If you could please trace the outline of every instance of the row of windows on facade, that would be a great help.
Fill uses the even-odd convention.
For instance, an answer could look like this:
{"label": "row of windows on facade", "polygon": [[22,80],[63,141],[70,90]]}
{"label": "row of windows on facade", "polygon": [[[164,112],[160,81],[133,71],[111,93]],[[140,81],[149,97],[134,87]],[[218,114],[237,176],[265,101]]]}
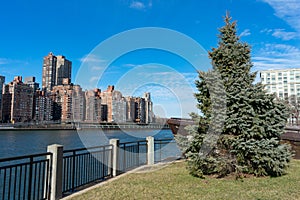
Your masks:
{"label": "row of windows on facade", "polygon": [[288,84],[286,83],[291,82],[300,81],[300,76],[296,76],[296,78],[292,77],[289,78],[289,81],[287,77],[279,77],[275,78],[275,77],[270,78],[266,78],[262,77],[261,80],[264,82],[269,83],[267,84],[276,82],[280,83],[277,81],[280,81],[284,83],[284,84]]}

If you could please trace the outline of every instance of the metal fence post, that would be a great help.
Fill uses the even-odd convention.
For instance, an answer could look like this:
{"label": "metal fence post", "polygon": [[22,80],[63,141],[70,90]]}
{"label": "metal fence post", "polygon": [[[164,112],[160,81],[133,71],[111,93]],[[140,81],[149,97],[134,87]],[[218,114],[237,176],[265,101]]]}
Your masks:
{"label": "metal fence post", "polygon": [[110,139],[109,143],[112,145],[113,145],[112,150],[113,154],[112,152],[112,158],[110,158],[110,168],[112,169],[112,173],[113,177],[117,176],[118,169],[118,165],[119,157],[118,159],[119,153],[119,139]]}
{"label": "metal fence post", "polygon": [[52,159],[52,165],[50,169],[52,177],[51,176],[50,189],[51,187],[50,194],[50,200],[57,200],[62,198],[62,178],[63,158],[63,147],[62,145],[54,144],[53,145],[49,145],[47,148],[47,152],[49,152],[53,154]]}
{"label": "metal fence post", "polygon": [[154,163],[154,138],[151,136],[149,136],[146,138],[147,142],[147,164],[149,165],[153,165]]}

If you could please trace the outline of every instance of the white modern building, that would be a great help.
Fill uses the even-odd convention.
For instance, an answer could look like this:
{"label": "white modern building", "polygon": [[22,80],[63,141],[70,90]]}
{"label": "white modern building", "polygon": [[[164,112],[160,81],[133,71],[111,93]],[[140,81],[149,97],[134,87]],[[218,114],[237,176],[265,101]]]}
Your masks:
{"label": "white modern building", "polygon": [[289,99],[289,101],[293,98],[295,97],[295,100],[300,102],[300,69],[296,68],[292,69],[270,70],[260,71],[260,76],[262,84],[266,85],[265,89],[266,89],[268,93],[276,93],[276,94],[279,98],[287,100]]}
{"label": "white modern building", "polygon": [[289,121],[290,124],[295,125],[295,124],[299,125],[300,121],[300,67],[299,69],[295,68],[291,69],[269,70],[261,71],[260,73],[261,83],[265,85],[265,90],[266,88],[267,93],[275,93],[277,97],[284,100],[290,104],[292,111],[291,110],[291,115],[288,121]]}

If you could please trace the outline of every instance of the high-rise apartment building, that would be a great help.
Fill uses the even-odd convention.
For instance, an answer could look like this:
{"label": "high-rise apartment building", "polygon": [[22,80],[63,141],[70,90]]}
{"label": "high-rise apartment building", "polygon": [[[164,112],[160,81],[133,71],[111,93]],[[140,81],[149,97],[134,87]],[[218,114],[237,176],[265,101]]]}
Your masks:
{"label": "high-rise apartment building", "polygon": [[85,117],[85,113],[86,109],[85,106],[86,106],[84,93],[79,85],[73,85],[72,92],[72,108],[71,106],[72,112],[72,120],[75,122],[80,122],[84,121]]}
{"label": "high-rise apartment building", "polygon": [[35,116],[35,110],[36,106],[35,102],[36,104],[35,98],[36,92],[39,88],[39,83],[35,82],[35,77],[27,77],[24,79],[24,83],[32,88],[33,92],[33,105],[32,116],[34,120]]}
{"label": "high-rise apartment building", "polygon": [[113,122],[112,113],[112,99],[114,90],[114,86],[111,86],[109,85],[106,91],[102,92],[101,93],[102,104],[105,104],[106,105],[107,113],[107,122]]}
{"label": "high-rise apartment building", "polygon": [[5,77],[0,75],[0,123],[2,120],[2,96],[3,88],[5,81]]}
{"label": "high-rise apartment building", "polygon": [[65,78],[69,78],[71,81],[71,74],[72,66],[72,62],[66,59],[65,56],[59,55],[60,56],[56,56],[57,60],[56,67],[56,78],[55,85],[62,85],[63,83],[63,79]]}
{"label": "high-rise apartment building", "polygon": [[50,93],[53,87],[57,85],[62,85],[63,83],[63,79],[67,78],[71,80],[71,78],[72,62],[66,59],[65,56],[56,56],[51,52],[46,56],[44,57],[43,64],[42,85],[42,89],[48,93]]}
{"label": "high-rise apartment building", "polygon": [[85,112],[85,108],[84,93],[79,85],[75,85],[71,84],[69,79],[65,78],[67,79],[63,79],[63,85],[58,85],[53,87],[51,95],[50,95],[52,100],[54,101],[53,116],[54,119],[59,119],[62,121],[67,122],[74,121],[78,122],[84,120]]}
{"label": "high-rise apartment building", "polygon": [[120,123],[125,123],[126,121],[126,101],[124,97],[121,96],[123,95],[119,92],[120,93],[115,93],[113,97],[112,106],[112,116],[113,122]]}
{"label": "high-rise apartment building", "polygon": [[295,101],[300,102],[300,69],[284,69],[280,70],[269,70],[261,71],[260,73],[261,83],[265,85],[265,89],[266,89],[268,93],[276,93],[277,96],[282,99],[286,100],[290,101],[288,102]]}
{"label": "high-rise apartment building", "polygon": [[121,93],[121,92],[114,90],[114,86],[108,86],[107,90],[101,93],[102,104],[108,105],[107,106],[107,122],[113,122],[122,123],[126,122],[126,102]]}
{"label": "high-rise apartment building", "polygon": [[16,76],[13,81],[8,84],[4,86],[3,97],[3,101],[2,118],[4,122],[9,122],[13,123],[18,122],[25,122],[30,121],[32,120],[33,108],[33,89],[29,86],[28,85],[23,83],[22,81],[22,77],[20,76]]}
{"label": "high-rise apartment building", "polygon": [[42,122],[49,121],[53,120],[53,101],[47,95],[46,96],[44,91],[37,90],[35,93],[34,98],[34,115],[33,117],[34,121],[38,122]]}
{"label": "high-rise apartment building", "polygon": [[134,122],[135,120],[135,98],[130,96],[131,97],[125,97],[126,103],[126,121],[129,122]]}
{"label": "high-rise apartment building", "polygon": [[50,93],[53,87],[55,86],[56,82],[56,69],[57,59],[55,55],[51,52],[46,56],[44,57],[43,62],[42,79],[42,90],[46,92],[46,93]]}
{"label": "high-rise apartment building", "polygon": [[153,121],[153,104],[151,100],[151,96],[149,92],[145,92],[147,93],[144,93],[145,105],[145,123],[152,123]]}
{"label": "high-rise apartment building", "polygon": [[30,86],[33,90],[35,93],[39,88],[39,83],[35,82],[36,80],[36,78],[34,77],[25,77],[24,82],[26,84]]}
{"label": "high-rise apartment building", "polygon": [[98,89],[90,90],[85,92],[85,100],[86,104],[85,109],[86,107],[85,117],[85,121],[88,122],[101,122],[101,102],[102,104],[101,97],[101,90],[97,88]]}
{"label": "high-rise apartment building", "polygon": [[145,108],[145,99],[140,97],[136,97],[135,100],[135,122],[138,123],[146,123]]}

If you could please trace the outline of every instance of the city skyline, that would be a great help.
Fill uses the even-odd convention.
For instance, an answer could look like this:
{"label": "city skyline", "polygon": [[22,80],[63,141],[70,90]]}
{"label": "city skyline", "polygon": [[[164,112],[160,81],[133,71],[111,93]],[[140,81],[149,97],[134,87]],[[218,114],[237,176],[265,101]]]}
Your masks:
{"label": "city skyline", "polygon": [[[105,58],[97,57],[89,60],[85,60],[86,56],[101,42],[121,32],[136,28],[149,27],[161,27],[177,31],[190,37],[196,41],[207,51],[217,46],[217,38],[218,28],[223,25],[223,17],[228,10],[232,18],[238,22],[238,33],[243,41],[249,43],[252,47],[252,59],[254,66],[254,70],[263,70],[283,68],[300,68],[299,60],[300,50],[299,34],[300,28],[298,11],[300,7],[300,2],[290,0],[286,1],[280,0],[255,0],[237,1],[233,0],[219,1],[165,1],[167,2],[151,0],[144,1],[116,0],[114,1],[64,2],[24,2],[20,1],[10,2],[5,2],[1,8],[0,17],[3,30],[0,34],[0,75],[6,76],[6,82],[13,80],[14,76],[35,76],[40,84],[42,83],[42,58],[51,51],[58,55],[65,55],[72,63],[73,69],[72,80],[76,80],[77,73],[83,61],[98,61],[98,65],[94,66],[95,70],[102,67]],[[104,88],[108,85],[115,85],[127,73],[138,66],[153,65],[150,78],[163,85],[173,80],[174,71],[180,73],[187,82],[190,89],[195,92],[194,80],[198,77],[194,67],[183,59],[170,53],[156,50],[146,49],[129,53],[120,57],[111,63],[106,75],[102,77],[98,84],[98,88]],[[190,100],[186,104],[190,106],[185,109],[183,114],[181,110],[172,109],[178,104],[172,92],[158,86],[149,85],[133,90],[137,93],[146,90],[151,92],[153,101],[156,105],[161,105],[159,109],[168,117],[175,116],[186,117],[188,112],[196,111],[196,102],[190,94]],[[206,53],[205,58],[207,63],[210,62]],[[163,68],[159,65],[168,66]],[[181,87],[182,91],[187,88]]]}

